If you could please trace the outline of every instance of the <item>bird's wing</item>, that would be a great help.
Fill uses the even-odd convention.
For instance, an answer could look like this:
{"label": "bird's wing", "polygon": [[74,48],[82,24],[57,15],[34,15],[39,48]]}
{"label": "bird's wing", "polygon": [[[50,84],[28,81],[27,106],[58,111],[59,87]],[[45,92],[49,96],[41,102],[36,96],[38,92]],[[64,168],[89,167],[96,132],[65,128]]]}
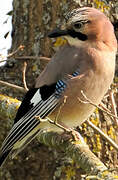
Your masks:
{"label": "bird's wing", "polygon": [[[40,121],[35,118],[35,116],[40,116],[41,119],[43,119],[57,107],[60,103],[60,98],[62,95],[67,85],[66,84],[65,80],[58,80],[57,83],[55,83],[49,86],[45,85],[39,88],[35,88],[28,91],[19,109],[15,119],[15,123],[10,132],[4,141],[1,149],[2,155],[3,157],[7,152],[11,151],[13,157],[17,154],[30,142],[36,137],[40,130]],[[72,76],[77,76],[78,74],[77,70],[76,72],[73,73]]]}

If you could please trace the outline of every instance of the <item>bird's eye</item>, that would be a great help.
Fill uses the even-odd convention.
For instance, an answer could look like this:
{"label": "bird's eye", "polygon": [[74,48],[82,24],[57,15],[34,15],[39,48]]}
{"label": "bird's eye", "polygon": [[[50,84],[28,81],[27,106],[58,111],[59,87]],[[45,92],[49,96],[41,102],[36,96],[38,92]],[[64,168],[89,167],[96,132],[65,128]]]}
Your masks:
{"label": "bird's eye", "polygon": [[80,29],[82,27],[82,23],[78,22],[74,24],[74,26],[76,29]]}

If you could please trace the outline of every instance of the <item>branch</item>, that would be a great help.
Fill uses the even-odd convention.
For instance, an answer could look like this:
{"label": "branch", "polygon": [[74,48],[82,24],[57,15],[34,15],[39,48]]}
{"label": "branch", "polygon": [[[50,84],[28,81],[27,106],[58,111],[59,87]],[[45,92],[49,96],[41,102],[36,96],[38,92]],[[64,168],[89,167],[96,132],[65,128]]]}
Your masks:
{"label": "branch", "polygon": [[88,145],[87,145],[84,143],[79,141],[77,142],[69,141],[65,141],[61,136],[56,133],[52,132],[40,131],[38,138],[39,142],[40,142],[59,151],[61,151],[65,153],[67,157],[68,156],[71,157],[77,165],[78,165],[87,173],[92,175],[96,175],[96,180],[97,178],[98,180],[100,175],[100,179],[106,179],[106,180],[110,179],[111,180],[115,180],[115,178],[112,174],[107,171],[108,170],[106,166],[89,150]]}
{"label": "branch", "polygon": [[16,60],[26,60],[24,61],[32,59],[35,60],[37,59],[42,60],[50,61],[51,58],[40,56],[22,56],[18,57],[15,57]]}
{"label": "branch", "polygon": [[[65,152],[65,154],[72,158],[80,167],[84,169],[85,172],[91,174],[91,175],[95,175],[97,176],[99,174],[101,178],[104,177],[103,179],[109,179],[109,177],[111,178],[110,180],[116,179],[108,172],[106,174],[107,167],[91,152],[86,144],[82,141],[68,141],[63,138],[64,137],[54,132],[40,131],[39,136],[37,137],[39,141],[40,142],[55,149]],[[12,120],[15,116],[17,110],[20,104],[20,101],[16,100],[17,99],[10,98],[6,96],[0,95],[0,109],[1,109],[0,113],[0,117]],[[8,126],[10,124],[9,121],[5,121],[8,122]],[[105,170],[105,174],[104,176],[104,172]]]}
{"label": "branch", "polygon": [[11,83],[10,83],[0,80],[0,84],[4,86],[6,86],[14,89],[14,88],[18,90],[23,92],[27,92],[27,90],[25,88],[15,85]]}

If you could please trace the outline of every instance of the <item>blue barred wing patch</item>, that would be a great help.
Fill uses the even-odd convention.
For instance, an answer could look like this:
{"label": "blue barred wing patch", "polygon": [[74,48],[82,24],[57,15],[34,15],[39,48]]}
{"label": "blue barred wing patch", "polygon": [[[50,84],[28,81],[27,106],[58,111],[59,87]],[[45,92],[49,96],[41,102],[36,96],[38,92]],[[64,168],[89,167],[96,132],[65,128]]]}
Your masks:
{"label": "blue barred wing patch", "polygon": [[61,80],[59,80],[56,85],[56,91],[55,92],[56,98],[59,98],[64,91],[64,90],[66,87],[67,86],[65,82]]}
{"label": "blue barred wing patch", "polygon": [[[63,80],[59,80],[56,85],[56,91],[55,92],[56,98],[59,98],[64,91],[67,86],[65,82]],[[74,77],[78,76],[79,75],[79,71],[75,71],[72,75]]]}
{"label": "blue barred wing patch", "polygon": [[80,74],[79,71],[75,71],[72,75],[74,77],[78,76]]}

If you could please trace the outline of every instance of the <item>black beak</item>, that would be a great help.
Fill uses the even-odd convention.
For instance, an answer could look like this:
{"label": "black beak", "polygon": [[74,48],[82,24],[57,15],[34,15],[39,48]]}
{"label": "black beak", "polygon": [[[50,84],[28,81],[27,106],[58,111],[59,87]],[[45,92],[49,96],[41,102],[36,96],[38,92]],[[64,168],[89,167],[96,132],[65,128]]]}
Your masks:
{"label": "black beak", "polygon": [[48,37],[53,38],[54,38],[66,35],[68,34],[68,31],[66,30],[62,30],[58,28],[57,28],[53,30],[49,33],[48,32]]}
{"label": "black beak", "polygon": [[58,28],[53,30],[48,34],[48,37],[52,38],[56,38],[57,37],[69,35],[70,36],[73,38],[77,38],[82,41],[84,41],[88,39],[87,35],[80,32],[77,32],[73,30],[67,29],[69,30],[62,30]]}

